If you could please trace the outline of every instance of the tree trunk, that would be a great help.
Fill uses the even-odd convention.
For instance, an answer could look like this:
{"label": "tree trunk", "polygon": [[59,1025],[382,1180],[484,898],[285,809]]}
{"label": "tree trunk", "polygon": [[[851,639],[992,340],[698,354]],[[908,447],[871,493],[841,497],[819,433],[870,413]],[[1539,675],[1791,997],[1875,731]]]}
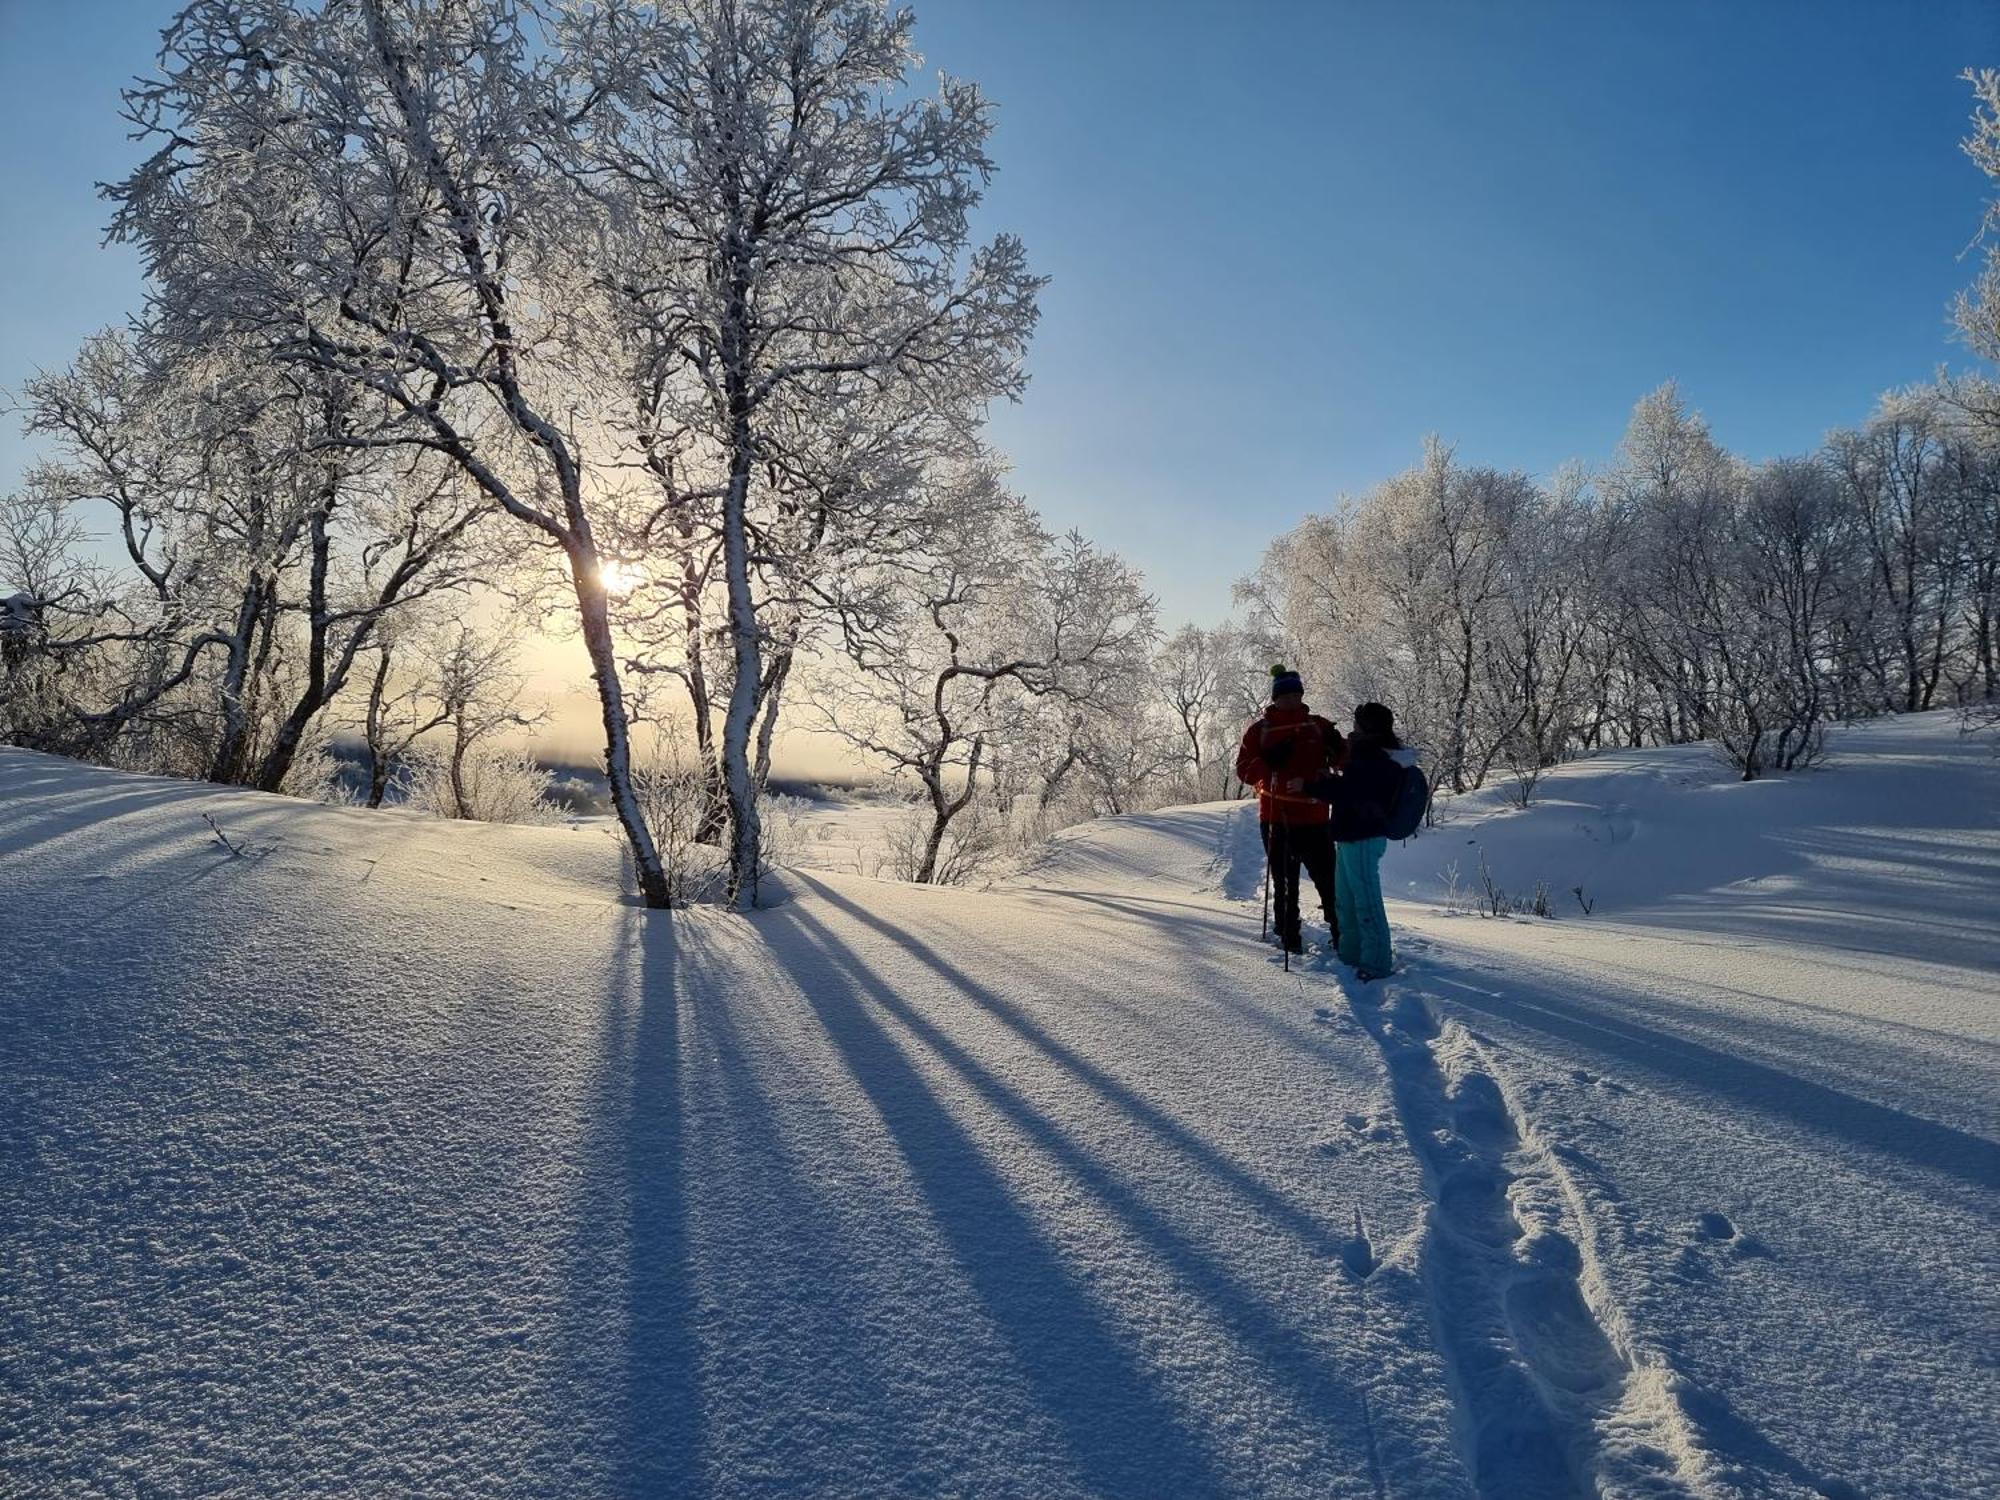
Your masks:
{"label": "tree trunk", "polygon": [[[327,520],[336,492],[329,488],[310,521],[309,634],[307,653],[307,682],[292,710],[286,715],[254,781],[259,790],[277,792],[293,764],[307,726],[345,682],[344,670],[329,683],[327,668],[329,613],[326,588],[330,547]],[[363,635],[372,621],[357,623],[356,635]]]}
{"label": "tree trunk", "polygon": [[392,652],[386,647],[378,651],[378,665],[370,681],[364,736],[369,758],[369,789],[366,806],[371,809],[379,808],[385,796],[389,770],[389,759],[384,737],[382,710],[392,663]]}
{"label": "tree trunk", "polygon": [[683,650],[686,667],[683,679],[688,694],[704,798],[693,840],[704,845],[719,845],[728,824],[727,792],[722,779],[713,726],[713,704],[706,673],[702,607],[703,575],[695,560],[690,529],[680,531],[685,551],[679,591],[683,620]]}
{"label": "tree trunk", "polygon": [[[974,737],[967,764],[965,789],[956,799],[947,799],[943,788],[941,759],[926,767],[921,773],[933,807],[934,821],[926,842],[925,855],[916,877],[916,883],[934,884],[943,840],[951,823],[973,800],[984,755],[985,743],[983,737]],[[950,735],[948,730],[943,744],[950,745]]]}
{"label": "tree trunk", "polygon": [[454,738],[448,765],[448,780],[453,800],[453,816],[460,820],[475,821],[475,815],[466,791],[464,779],[464,762],[470,747],[462,709],[454,723]]}
{"label": "tree trunk", "polygon": [[1472,689],[1475,651],[1473,630],[1461,619],[1461,649],[1458,662],[1459,680],[1452,724],[1450,747],[1452,788],[1457,794],[1466,791],[1465,774],[1468,735],[1467,718]]}
{"label": "tree trunk", "polygon": [[767,671],[757,725],[754,773],[756,785],[761,789],[768,786],[773,742],[784,691],[794,659],[795,645],[786,645],[776,652]]}
{"label": "tree trunk", "polygon": [[740,908],[756,906],[761,834],[750,756],[750,741],[761,675],[759,630],[749,572],[747,525],[747,506],[752,460],[747,391],[731,391],[731,463],[723,510],[723,546],[725,579],[735,670],[724,724],[722,769],[732,828],[728,891],[730,902]]}
{"label": "tree trunk", "polygon": [[934,884],[941,845],[951,819],[950,811],[940,808],[934,811],[933,823],[927,837],[923,859],[916,876],[916,883]]}
{"label": "tree trunk", "polygon": [[2000,685],[2000,672],[1996,671],[1994,616],[1990,609],[1982,606],[1977,617],[1977,643],[1976,658],[1983,687],[1983,698],[1990,701],[1996,697],[1996,687]]}
{"label": "tree trunk", "polygon": [[1045,779],[1037,800],[1037,812],[1046,813],[1053,805],[1069,775],[1078,762],[1079,754],[1073,743],[1066,747],[1064,759]]}
{"label": "tree trunk", "polygon": [[724,234],[728,268],[727,302],[721,322],[721,363],[729,464],[722,509],[722,547],[728,623],[735,670],[724,721],[721,764],[731,823],[728,898],[739,909],[755,907],[761,854],[761,830],[749,746],[762,680],[760,629],[750,575],[747,513],[754,452],[750,291],[756,272],[746,224],[736,219]]}
{"label": "tree trunk", "polygon": [[233,784],[240,780],[248,722],[246,697],[250,660],[250,647],[261,608],[263,583],[254,575],[243,595],[234,629],[228,640],[228,655],[222,691],[223,727],[207,777],[212,783]]}
{"label": "tree trunk", "polygon": [[663,863],[633,789],[629,725],[624,706],[608,609],[608,599],[594,550],[587,544],[570,549],[569,558],[584,640],[597,686],[606,741],[605,770],[614,810],[627,839],[642,900],[648,908],[663,909],[672,905]]}

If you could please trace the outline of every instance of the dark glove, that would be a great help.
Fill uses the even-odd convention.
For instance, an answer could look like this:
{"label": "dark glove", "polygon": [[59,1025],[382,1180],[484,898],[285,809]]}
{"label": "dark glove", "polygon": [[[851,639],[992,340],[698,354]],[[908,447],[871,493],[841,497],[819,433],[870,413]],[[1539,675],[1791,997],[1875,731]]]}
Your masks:
{"label": "dark glove", "polygon": [[1303,790],[1310,797],[1330,802],[1337,796],[1338,778],[1331,774],[1323,774],[1304,781]]}
{"label": "dark glove", "polygon": [[1284,739],[1268,746],[1264,749],[1262,758],[1267,766],[1274,770],[1281,769],[1288,764],[1292,756],[1293,746],[1290,739]]}

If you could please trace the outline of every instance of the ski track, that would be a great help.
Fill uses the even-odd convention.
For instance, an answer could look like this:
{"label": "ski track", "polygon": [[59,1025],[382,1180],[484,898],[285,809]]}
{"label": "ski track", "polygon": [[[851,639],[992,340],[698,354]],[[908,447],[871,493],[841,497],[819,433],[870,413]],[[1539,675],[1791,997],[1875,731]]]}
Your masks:
{"label": "ski track", "polygon": [[[1612,1295],[1601,1259],[1618,1233],[1605,1217],[1616,1204],[1578,1184],[1506,1083],[1489,1047],[1463,1024],[1440,1016],[1404,975],[1369,987],[1328,972],[1324,953],[1295,969],[1303,1004],[1309,975],[1339,985],[1353,1020],[1379,1050],[1401,1133],[1421,1167],[1425,1195],[1417,1277],[1432,1333],[1448,1364],[1465,1464],[1481,1500],[1705,1496],[1715,1493],[1712,1467],[1678,1398],[1674,1373],[1664,1358],[1640,1342]],[[1389,1331],[1372,1327],[1369,1287],[1394,1267],[1378,1252],[1358,1209],[1339,1259],[1360,1293],[1357,1335],[1363,1346],[1383,1346]],[[1223,895],[1245,900],[1245,864],[1256,850],[1248,811],[1227,821],[1210,873]],[[1378,1120],[1348,1118],[1348,1129],[1377,1140],[1394,1136]],[[1315,1020],[1333,1022],[1336,1012],[1316,1006]],[[1404,938],[1405,948],[1428,949],[1426,940]]]}
{"label": "ski track", "polygon": [[1439,1020],[1423,994],[1398,987],[1384,995],[1343,984],[1353,1015],[1380,1049],[1404,1135],[1420,1162],[1428,1198],[1422,1276],[1456,1391],[1467,1463],[1481,1496],[1685,1496],[1706,1493],[1693,1427],[1674,1396],[1671,1372],[1639,1350],[1600,1273],[1599,1244],[1590,1207],[1553,1150],[1510,1095],[1488,1049],[1460,1023]]}

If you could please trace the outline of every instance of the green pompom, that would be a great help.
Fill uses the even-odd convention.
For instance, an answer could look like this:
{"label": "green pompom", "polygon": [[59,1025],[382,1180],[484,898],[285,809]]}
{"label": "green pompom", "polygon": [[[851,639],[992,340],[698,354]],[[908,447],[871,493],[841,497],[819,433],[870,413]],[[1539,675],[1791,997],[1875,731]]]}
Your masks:
{"label": "green pompom", "polygon": [[1284,663],[1278,663],[1271,666],[1270,670],[1270,674],[1274,679],[1280,676],[1285,675],[1288,670]]}

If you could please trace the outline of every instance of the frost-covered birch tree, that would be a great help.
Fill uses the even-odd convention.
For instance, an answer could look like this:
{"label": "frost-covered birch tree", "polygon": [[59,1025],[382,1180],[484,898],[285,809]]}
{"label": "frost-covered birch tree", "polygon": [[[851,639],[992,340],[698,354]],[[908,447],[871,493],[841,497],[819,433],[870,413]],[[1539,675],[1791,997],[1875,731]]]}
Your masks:
{"label": "frost-covered birch tree", "polygon": [[1205,774],[1219,747],[1216,732],[1225,699],[1227,674],[1234,664],[1223,646],[1222,633],[1190,625],[1168,637],[1152,666],[1160,697],[1179,730],[1180,748],[1197,795],[1201,795],[1213,779]]}
{"label": "frost-covered birch tree", "polygon": [[[80,694],[71,703],[73,748],[157,769],[195,770],[213,780],[279,790],[383,621],[437,591],[466,585],[466,536],[491,507],[457,472],[431,455],[393,455],[344,446],[344,395],[226,344],[199,351],[108,332],[87,341],[72,368],[35,377],[23,392],[28,429],[54,442],[55,456],[36,471],[43,498],[108,524],[126,563],[125,586],[98,602],[99,636],[118,642],[131,670],[115,702],[92,705]],[[145,730],[156,736],[152,755],[131,753]],[[163,755],[158,736],[169,731],[180,749]]]}
{"label": "frost-covered birch tree", "polygon": [[157,77],[128,91],[128,110],[156,152],[116,189],[116,231],[143,249],[163,336],[195,348],[231,341],[343,391],[353,409],[334,446],[423,448],[449,459],[495,506],[564,558],[600,701],[607,779],[646,903],[666,905],[667,882],[631,786],[630,733],[596,532],[601,502],[590,468],[591,404],[574,379],[600,345],[577,263],[592,239],[594,208],[557,169],[572,124],[544,38],[532,32],[528,8],[501,0],[331,0],[313,8],[285,0],[198,0],[167,29]]}
{"label": "frost-covered birch tree", "polygon": [[846,637],[851,671],[825,679],[816,701],[822,726],[921,789],[931,816],[910,874],[922,884],[935,880],[952,825],[991,786],[996,759],[1020,749],[1035,720],[1029,709],[1038,701],[1057,702],[1077,710],[1111,710],[1143,699],[1153,634],[1154,604],[1129,566],[1074,534],[1051,538],[1024,504],[1001,489],[990,470],[977,468],[933,480],[938,502],[923,559],[903,558],[894,570],[893,614],[866,637]]}
{"label": "frost-covered birch tree", "polygon": [[694,487],[719,487],[717,526],[732,673],[719,750],[731,819],[731,896],[752,902],[759,846],[752,739],[770,637],[756,591],[758,517],[774,491],[760,471],[782,455],[781,429],[812,427],[856,383],[925,385],[946,405],[976,403],[1020,389],[1019,358],[1034,322],[1036,286],[1018,241],[1005,236],[973,249],[966,219],[986,175],[990,108],[972,84],[944,78],[935,97],[909,97],[913,17],[858,0],[694,0],[653,5],[617,0],[568,11],[565,50],[595,98],[579,160],[583,176],[612,206],[620,314],[659,340],[679,366],[662,390],[709,452]]}

